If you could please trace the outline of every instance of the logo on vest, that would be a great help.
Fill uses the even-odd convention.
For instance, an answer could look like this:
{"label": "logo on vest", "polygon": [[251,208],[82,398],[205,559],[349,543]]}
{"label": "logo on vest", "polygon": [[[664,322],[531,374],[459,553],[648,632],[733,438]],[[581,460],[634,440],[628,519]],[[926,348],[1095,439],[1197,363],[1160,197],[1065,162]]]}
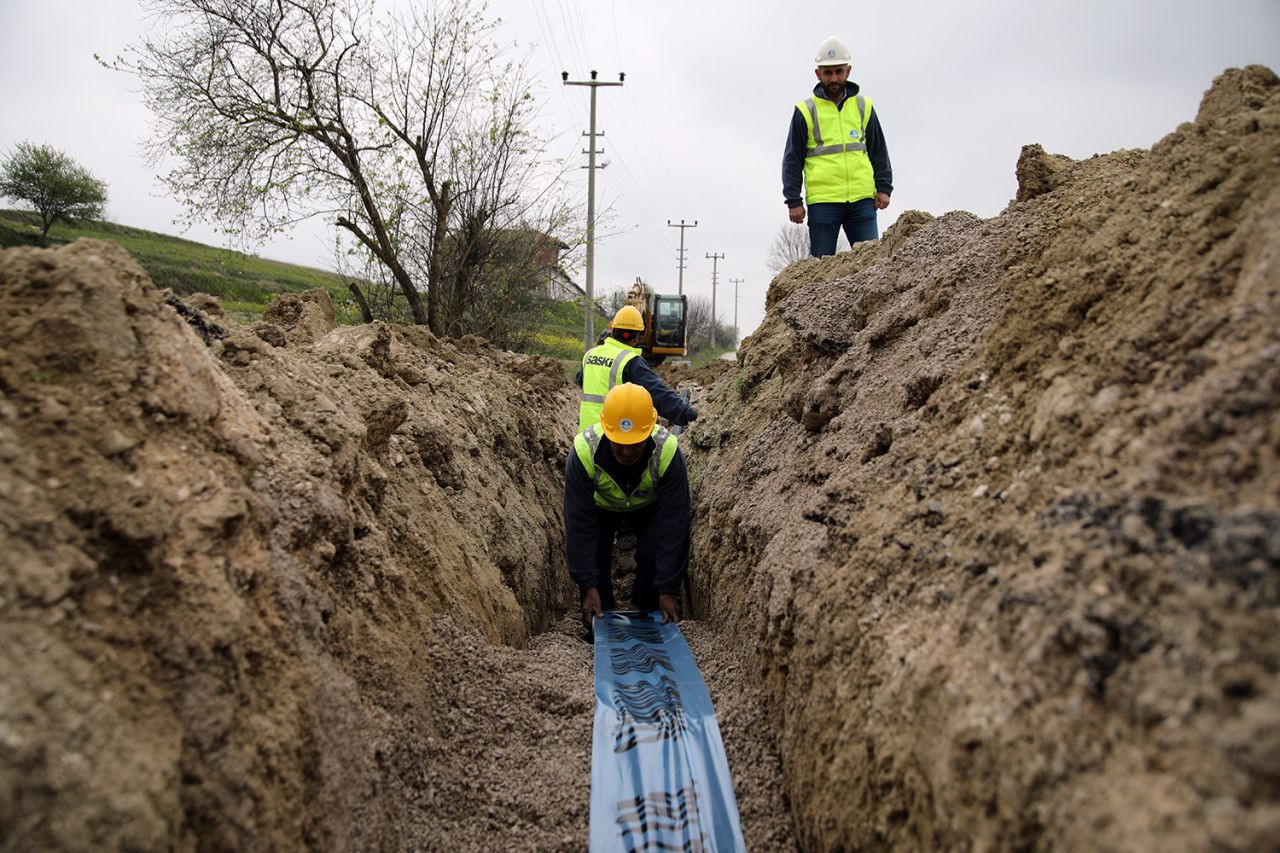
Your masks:
{"label": "logo on vest", "polygon": [[860,138],[860,131],[857,127],[850,130],[849,134],[852,139],[856,140]]}
{"label": "logo on vest", "polygon": [[588,355],[585,361],[586,364],[596,366],[603,366],[608,367],[613,365],[613,358],[592,354],[594,355]]}
{"label": "logo on vest", "polygon": [[629,432],[633,429],[633,422],[629,419],[625,418],[620,421],[619,425],[619,429],[624,433]]}

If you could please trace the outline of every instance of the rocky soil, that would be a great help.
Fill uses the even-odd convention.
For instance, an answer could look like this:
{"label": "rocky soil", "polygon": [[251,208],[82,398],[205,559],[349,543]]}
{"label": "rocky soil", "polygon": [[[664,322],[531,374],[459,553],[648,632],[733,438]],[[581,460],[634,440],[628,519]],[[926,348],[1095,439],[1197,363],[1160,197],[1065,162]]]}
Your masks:
{"label": "rocky soil", "polygon": [[1121,151],[1076,162],[1027,145],[1018,164],[1019,195],[998,218],[907,212],[882,240],[835,258],[794,263],[771,285],[766,323],[738,349],[738,367],[715,382],[709,407],[692,429],[699,606],[753,655],[779,739],[798,839],[804,849],[1275,849],[1280,831],[1280,331],[1280,81],[1266,68],[1226,71],[1205,95],[1197,116],[1147,150]]}
{"label": "rocky soil", "polygon": [[112,244],[83,241],[61,250],[7,250],[0,266],[0,547],[6,566],[0,581],[0,837],[14,848],[273,848],[413,845],[403,826],[434,774],[454,765],[453,750],[437,746],[458,731],[451,703],[458,698],[457,661],[440,651],[442,619],[471,641],[522,647],[577,599],[561,570],[561,469],[573,399],[558,362],[501,353],[478,340],[442,342],[419,329],[379,325],[335,328],[327,296],[283,297],[254,328],[219,327],[213,314],[197,329],[182,320],[126,254]]}
{"label": "rocky soil", "polygon": [[[331,303],[321,291],[281,298],[252,328],[229,323],[208,296],[182,302],[157,291],[129,256],[113,244],[85,240],[59,250],[17,249],[0,254],[0,617],[0,849],[580,849],[586,838],[593,714],[592,650],[576,625],[577,596],[562,565],[562,473],[578,403],[558,362],[497,351],[480,340],[439,341],[422,329],[377,325],[335,328]],[[787,847],[791,825],[776,784],[779,762],[753,692],[734,691],[726,703],[725,739],[751,763],[740,776],[748,828]],[[727,658],[709,630],[691,643],[708,661]]]}
{"label": "rocky soil", "polygon": [[[1224,72],[1194,118],[1153,147],[1074,161],[1028,145],[1018,163],[1019,195],[998,218],[906,212],[880,242],[791,266],[771,285],[766,321],[729,362],[666,373],[704,413],[682,439],[695,481],[694,620],[683,625],[717,706],[749,846],[755,849],[1276,849],[1280,813],[1280,80],[1258,67]],[[86,240],[58,250],[8,249],[0,260],[0,849],[582,849],[586,839],[592,711],[591,648],[580,640],[562,554],[562,469],[577,401],[558,363],[392,325],[337,327],[324,294],[282,297],[256,325],[229,323],[211,298],[167,299],[120,248]]]}

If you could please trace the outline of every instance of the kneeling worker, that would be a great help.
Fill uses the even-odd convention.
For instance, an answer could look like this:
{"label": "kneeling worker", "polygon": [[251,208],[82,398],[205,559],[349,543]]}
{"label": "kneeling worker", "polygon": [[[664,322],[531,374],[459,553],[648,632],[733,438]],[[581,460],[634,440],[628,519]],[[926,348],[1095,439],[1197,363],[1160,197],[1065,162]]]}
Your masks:
{"label": "kneeling worker", "polygon": [[643,358],[643,350],[637,345],[644,332],[644,318],[635,306],[625,305],[617,311],[610,325],[609,335],[599,345],[585,352],[577,379],[582,391],[580,409],[579,430],[584,430],[598,422],[605,395],[613,388],[627,382],[641,385],[649,392],[660,415],[674,425],[685,426],[694,421],[699,413],[664,383]]}
{"label": "kneeling worker", "polygon": [[619,526],[625,522],[636,534],[636,571],[631,603],[639,610],[661,610],[663,622],[679,618],[678,594],[687,569],[690,523],[690,502],[687,471],[675,437],[658,424],[650,393],[638,384],[626,383],[616,386],[605,397],[599,421],[578,434],[567,460],[564,507],[567,566],[581,592],[583,622],[589,630],[593,619],[616,607],[611,574],[614,537]]}

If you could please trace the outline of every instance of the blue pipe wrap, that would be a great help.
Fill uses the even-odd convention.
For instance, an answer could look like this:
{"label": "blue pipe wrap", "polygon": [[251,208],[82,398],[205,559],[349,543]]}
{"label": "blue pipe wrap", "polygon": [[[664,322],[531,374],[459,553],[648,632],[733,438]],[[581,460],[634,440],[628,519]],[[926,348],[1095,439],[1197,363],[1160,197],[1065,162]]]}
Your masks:
{"label": "blue pipe wrap", "polygon": [[746,851],[731,778],[711,699],[686,642],[674,621],[662,625],[660,612],[611,611],[594,621],[595,690],[597,699],[593,741],[590,823],[590,850],[596,853],[608,851]]}

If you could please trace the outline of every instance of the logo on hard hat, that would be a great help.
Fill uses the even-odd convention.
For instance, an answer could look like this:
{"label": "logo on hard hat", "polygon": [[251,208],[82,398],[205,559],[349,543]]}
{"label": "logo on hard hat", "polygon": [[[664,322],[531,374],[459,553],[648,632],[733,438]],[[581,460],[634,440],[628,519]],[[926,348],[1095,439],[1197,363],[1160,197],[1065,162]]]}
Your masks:
{"label": "logo on hard hat", "polygon": [[630,432],[633,427],[633,422],[627,418],[623,418],[619,424],[619,429],[623,432]]}

